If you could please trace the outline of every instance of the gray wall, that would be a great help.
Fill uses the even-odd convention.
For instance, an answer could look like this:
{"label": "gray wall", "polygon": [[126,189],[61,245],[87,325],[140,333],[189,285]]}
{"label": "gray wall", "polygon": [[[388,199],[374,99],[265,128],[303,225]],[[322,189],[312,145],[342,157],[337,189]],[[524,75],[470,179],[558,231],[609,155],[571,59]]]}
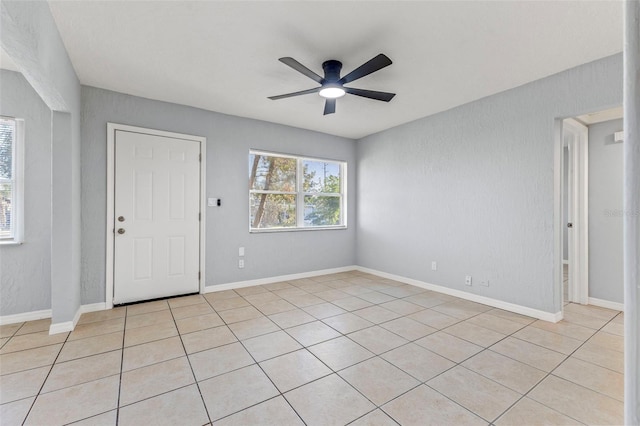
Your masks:
{"label": "gray wall", "polygon": [[[83,114],[82,119],[82,304],[105,301],[106,150],[106,123],[112,122],[207,137],[207,196],[222,199],[222,207],[207,207],[206,266],[206,284],[210,286],[218,284],[353,265],[355,261],[355,235],[356,143],[351,140],[265,122],[230,116],[194,108],[136,97],[90,87],[82,87]],[[347,160],[349,178],[348,221],[348,230],[306,231],[253,234],[248,233],[248,153],[251,148],[277,152],[343,160]],[[246,251],[244,269],[237,269],[238,249],[242,245]]]}
{"label": "gray wall", "polygon": [[589,270],[589,296],[613,302],[623,303],[623,194],[623,143],[614,142],[613,133],[623,129],[623,120],[612,120],[589,126]]}
{"label": "gray wall", "polygon": [[48,107],[53,111],[50,129],[50,141],[52,148],[51,171],[52,179],[51,214],[49,218],[55,225],[51,233],[51,298],[52,320],[53,324],[70,322],[80,307],[81,286],[80,280],[80,85],[57,28],[47,2],[41,1],[26,2],[5,0],[0,3],[0,44]]}
{"label": "gray wall", "polygon": [[[358,143],[358,211],[357,260],[359,265],[548,312],[561,311],[561,291],[554,284],[554,262],[561,254],[554,251],[554,153],[556,118],[573,116],[618,105],[622,102],[622,55],[614,55],[499,94],[362,139]],[[473,287],[464,286],[464,275],[473,275]],[[480,287],[479,280],[490,279],[490,287]],[[438,262],[438,271],[431,271],[430,263],[433,259]]]}
{"label": "gray wall", "polygon": [[0,246],[0,316],[49,309],[51,305],[51,184],[51,111],[21,74],[13,71],[0,70],[0,90],[2,94],[0,101],[0,115],[25,119],[24,153],[24,243],[20,245]]}

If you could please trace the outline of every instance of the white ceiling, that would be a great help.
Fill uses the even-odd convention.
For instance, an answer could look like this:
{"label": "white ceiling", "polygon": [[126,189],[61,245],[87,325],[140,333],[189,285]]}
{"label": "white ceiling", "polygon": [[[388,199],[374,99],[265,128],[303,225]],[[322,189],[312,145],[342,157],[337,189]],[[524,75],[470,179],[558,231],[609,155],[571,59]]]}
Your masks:
{"label": "white ceiling", "polygon": [[[357,139],[459,105],[622,51],[622,1],[333,1],[69,1],[49,0],[50,7],[81,83],[139,96],[193,106],[224,113],[274,122]],[[274,101],[266,97],[316,87],[316,83],[278,61],[280,57],[291,56],[322,76],[321,62],[332,58],[344,62],[343,75],[381,52],[393,59],[393,65],[353,83],[353,87],[398,93],[389,104],[349,95],[337,100],[337,114],[322,116],[324,100],[315,94]]]}

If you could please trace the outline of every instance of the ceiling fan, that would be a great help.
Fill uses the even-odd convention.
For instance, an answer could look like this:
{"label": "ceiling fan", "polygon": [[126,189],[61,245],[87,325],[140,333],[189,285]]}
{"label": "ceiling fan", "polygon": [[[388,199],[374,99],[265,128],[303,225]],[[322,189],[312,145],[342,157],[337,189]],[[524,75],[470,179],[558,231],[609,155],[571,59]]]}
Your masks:
{"label": "ceiling fan", "polygon": [[320,76],[291,57],[283,57],[278,60],[320,84],[320,87],[276,96],[269,97],[269,99],[275,100],[307,94],[317,93],[326,99],[324,110],[324,115],[335,113],[336,105],[336,99],[343,96],[348,93],[354,95],[381,101],[389,102],[396,94],[392,93],[359,89],[343,86],[346,84],[368,75],[392,64],[392,62],[385,54],[380,54],[370,60],[341,78],[340,73],[342,66],[342,62],[335,60],[329,60],[323,63],[324,77]]}

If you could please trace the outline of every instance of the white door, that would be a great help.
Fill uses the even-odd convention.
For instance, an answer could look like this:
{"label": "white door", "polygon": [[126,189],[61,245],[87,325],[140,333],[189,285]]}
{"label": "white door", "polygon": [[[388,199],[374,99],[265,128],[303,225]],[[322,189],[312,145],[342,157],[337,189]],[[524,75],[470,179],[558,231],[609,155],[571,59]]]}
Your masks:
{"label": "white door", "polygon": [[584,304],[588,303],[588,128],[575,120],[566,118],[563,122],[563,140],[568,149],[569,156],[568,203],[568,222],[564,225],[568,227],[568,301]]}
{"label": "white door", "polygon": [[114,256],[114,288],[113,303],[118,304],[196,292],[199,290],[200,204],[200,142],[127,131],[115,130]]}

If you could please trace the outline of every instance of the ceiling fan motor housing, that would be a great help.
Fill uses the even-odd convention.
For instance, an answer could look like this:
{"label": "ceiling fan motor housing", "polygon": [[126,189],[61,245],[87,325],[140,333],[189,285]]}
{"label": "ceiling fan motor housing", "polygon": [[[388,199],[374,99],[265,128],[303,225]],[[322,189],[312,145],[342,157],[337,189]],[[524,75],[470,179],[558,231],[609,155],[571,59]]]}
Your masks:
{"label": "ceiling fan motor housing", "polygon": [[392,93],[359,89],[351,87],[344,87],[344,85],[368,75],[392,64],[392,62],[385,54],[378,54],[378,55],[341,78],[340,74],[342,67],[342,62],[335,60],[331,60],[325,61],[322,65],[324,73],[324,78],[289,56],[278,59],[283,63],[318,83],[320,87],[300,91],[276,96],[270,96],[269,99],[275,100],[308,94],[317,93],[325,99],[324,115],[335,113],[336,103],[336,99],[343,96],[348,93],[354,95],[379,101],[389,102],[396,94]]}
{"label": "ceiling fan motor housing", "polygon": [[340,79],[340,74],[342,66],[342,62],[335,60],[328,60],[323,63],[322,67],[324,71],[324,80],[322,84],[329,83],[337,83]]}

